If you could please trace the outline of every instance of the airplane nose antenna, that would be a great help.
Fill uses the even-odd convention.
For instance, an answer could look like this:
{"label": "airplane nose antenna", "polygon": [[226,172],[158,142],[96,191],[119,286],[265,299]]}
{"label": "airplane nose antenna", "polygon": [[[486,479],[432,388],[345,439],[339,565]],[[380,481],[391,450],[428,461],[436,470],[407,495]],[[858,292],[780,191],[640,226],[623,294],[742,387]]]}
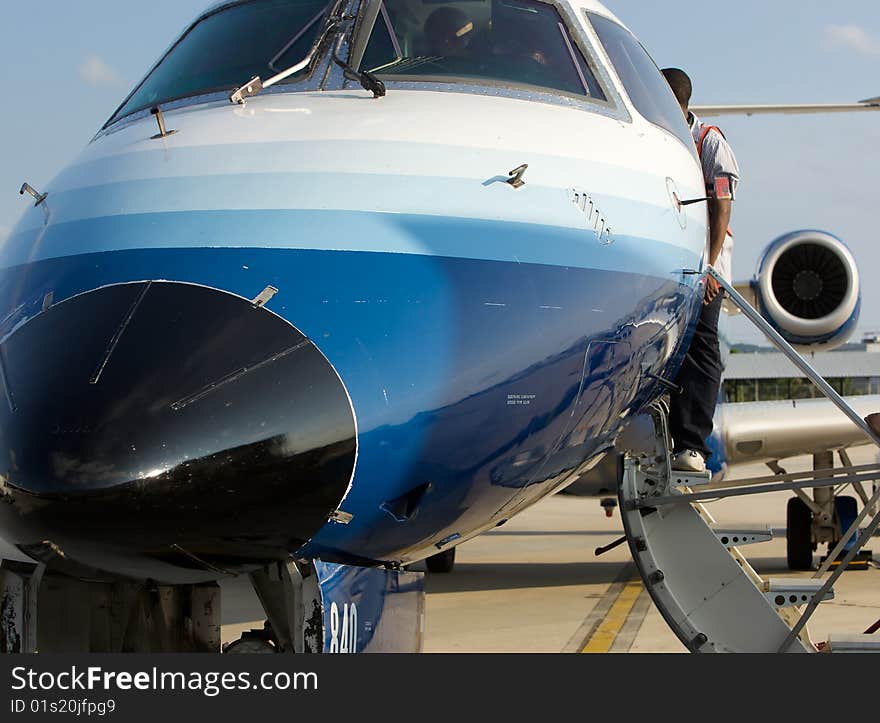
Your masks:
{"label": "airplane nose antenna", "polygon": [[151,114],[155,116],[159,127],[159,134],[152,136],[150,140],[155,140],[165,138],[178,132],[174,130],[167,131],[164,120],[164,115],[159,107],[151,108]]}

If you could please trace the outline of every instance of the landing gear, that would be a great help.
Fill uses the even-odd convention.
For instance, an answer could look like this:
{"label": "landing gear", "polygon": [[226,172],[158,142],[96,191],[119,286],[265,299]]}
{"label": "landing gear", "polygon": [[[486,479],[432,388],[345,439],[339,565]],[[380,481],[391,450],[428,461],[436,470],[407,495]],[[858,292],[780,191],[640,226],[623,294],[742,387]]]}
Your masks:
{"label": "landing gear", "polygon": [[425,559],[428,571],[432,573],[447,574],[453,572],[456,553],[456,548],[452,548]]}
{"label": "landing gear", "polygon": [[[813,554],[821,544],[827,544],[829,554],[833,551],[858,516],[858,502],[855,497],[838,494],[839,490],[831,486],[814,487],[812,499],[804,490],[795,490],[797,497],[789,500],[787,506],[787,563],[790,570],[810,570],[813,566]],[[838,450],[842,466],[835,467],[833,452],[821,452],[813,455],[813,469],[816,474],[826,470],[829,475],[852,475],[865,471],[864,467],[854,467],[845,449]],[[861,481],[854,481],[852,486],[864,505],[869,505],[870,499]],[[788,475],[777,460],[767,464],[775,474],[783,476]],[[856,543],[853,538],[840,551],[840,557]],[[852,563],[853,569],[864,569],[865,559]]]}
{"label": "landing gear", "polygon": [[[322,598],[316,571],[313,564],[302,564],[291,559],[275,563],[250,574],[252,584],[267,616],[269,637],[276,650],[281,653],[318,653],[323,647]],[[253,647],[254,636],[244,635],[240,641],[243,645],[248,637],[248,647]]]}
{"label": "landing gear", "polygon": [[226,654],[274,654],[279,653],[274,636],[268,623],[263,630],[253,630],[244,632],[238,639],[223,646],[222,652]]}
{"label": "landing gear", "polygon": [[219,652],[221,639],[220,619],[221,607],[220,589],[216,583],[185,585],[160,585],[150,581],[138,582],[119,579],[85,579],[48,570],[44,564],[28,564],[5,560],[0,563],[0,653],[66,653],[99,652],[106,653]]}
{"label": "landing gear", "polygon": [[[221,587],[215,582],[170,584],[124,579],[68,563],[64,572],[37,562],[0,560],[0,653],[58,653],[221,653]],[[298,653],[421,652],[424,626],[425,597],[422,573],[287,558],[252,571],[248,574],[265,616],[265,623],[222,647],[224,653]]]}
{"label": "landing gear", "polygon": [[786,543],[788,568],[792,570],[808,570],[812,568],[813,553],[814,547],[812,540],[812,511],[798,496],[788,499],[786,515],[787,525]]}
{"label": "landing gear", "polygon": [[[79,652],[112,653],[126,652],[145,653],[182,652],[216,653],[221,651],[221,588],[215,583],[184,585],[161,585],[150,581],[140,582],[117,579],[88,580],[47,570],[45,565],[3,561],[0,565],[0,653],[68,653]],[[251,631],[226,648],[226,652],[320,652],[323,647],[322,597],[314,564],[291,560],[273,563],[249,575],[269,621],[263,631]]]}

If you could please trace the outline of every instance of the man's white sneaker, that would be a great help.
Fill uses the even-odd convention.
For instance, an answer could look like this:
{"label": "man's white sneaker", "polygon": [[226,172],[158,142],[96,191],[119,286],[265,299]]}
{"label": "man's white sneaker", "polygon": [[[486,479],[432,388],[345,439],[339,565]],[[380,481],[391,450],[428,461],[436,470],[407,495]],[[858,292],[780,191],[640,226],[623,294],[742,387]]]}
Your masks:
{"label": "man's white sneaker", "polygon": [[672,469],[678,471],[683,471],[699,473],[706,470],[705,458],[698,452],[694,450],[685,450],[673,456],[672,465]]}

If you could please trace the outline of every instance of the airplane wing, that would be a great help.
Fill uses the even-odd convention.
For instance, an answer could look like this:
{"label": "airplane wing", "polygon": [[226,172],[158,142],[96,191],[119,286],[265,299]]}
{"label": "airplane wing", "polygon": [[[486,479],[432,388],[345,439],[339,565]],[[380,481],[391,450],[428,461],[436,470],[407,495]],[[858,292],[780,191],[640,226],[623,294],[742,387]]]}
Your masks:
{"label": "airplane wing", "polygon": [[[724,479],[728,465],[776,462],[793,457],[829,452],[872,444],[871,440],[830,401],[824,398],[719,404],[716,410],[713,435],[721,446],[721,476],[715,479]],[[615,494],[618,477],[617,454],[609,454],[605,459],[566,488],[565,492],[574,496],[609,497]],[[848,404],[863,417],[880,410],[880,394],[844,397]]]}
{"label": "airplane wing", "polygon": [[749,116],[761,114],[812,114],[873,111],[880,110],[880,96],[853,103],[845,104],[795,104],[747,105],[697,105],[691,106],[691,110],[700,117],[707,117],[726,115],[745,115]]}
{"label": "airplane wing", "polygon": [[[750,305],[755,306],[757,301],[755,291],[750,281],[734,282],[735,290],[746,299]],[[730,316],[735,316],[741,314],[741,311],[729,298],[725,298],[722,304],[722,311]]]}
{"label": "airplane wing", "polygon": [[[805,454],[812,454],[874,443],[827,399],[802,399],[728,404],[719,405],[715,426],[720,431],[729,464],[772,461]],[[862,395],[846,398],[847,403],[863,417],[880,410],[880,395]]]}

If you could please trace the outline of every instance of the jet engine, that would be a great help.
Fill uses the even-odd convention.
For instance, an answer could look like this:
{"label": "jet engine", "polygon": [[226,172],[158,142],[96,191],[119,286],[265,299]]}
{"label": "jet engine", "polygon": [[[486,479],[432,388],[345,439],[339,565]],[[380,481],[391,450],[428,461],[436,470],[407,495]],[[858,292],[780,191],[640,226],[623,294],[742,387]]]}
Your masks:
{"label": "jet engine", "polygon": [[829,233],[809,230],[789,233],[772,242],[760,258],[755,279],[751,284],[757,306],[761,313],[789,343],[796,347],[810,351],[828,350],[845,343],[855,329],[860,310],[859,274],[854,257],[843,242]]}

